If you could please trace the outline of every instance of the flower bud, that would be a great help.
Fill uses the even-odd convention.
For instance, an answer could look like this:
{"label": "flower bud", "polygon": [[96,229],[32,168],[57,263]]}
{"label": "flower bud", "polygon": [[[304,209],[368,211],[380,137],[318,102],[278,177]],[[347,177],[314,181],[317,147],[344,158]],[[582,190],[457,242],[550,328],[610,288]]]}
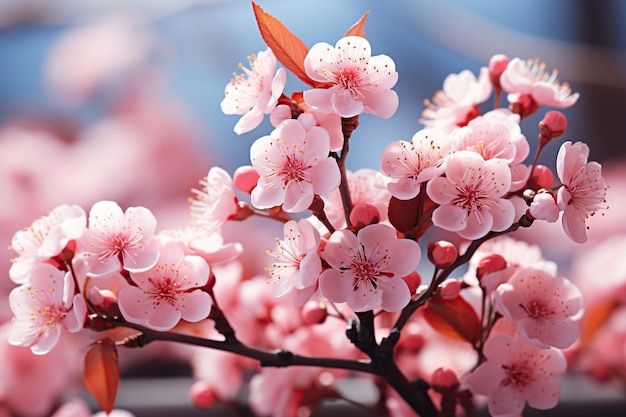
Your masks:
{"label": "flower bud", "polygon": [[456,261],[458,254],[457,247],[456,249],[455,245],[447,241],[442,240],[437,242],[429,242],[427,255],[429,260],[438,268],[445,268],[449,266]]}
{"label": "flower bud", "polygon": [[233,175],[233,183],[236,188],[248,194],[250,194],[257,184],[258,180],[260,176],[256,170],[251,166],[239,166],[235,171]]}
{"label": "flower bud", "polygon": [[503,270],[507,267],[507,261],[501,255],[493,253],[486,256],[480,260],[476,272],[476,276],[480,281],[485,275]]}
{"label": "flower bud", "polygon": [[402,330],[400,337],[396,346],[399,349],[415,352],[419,351],[423,346],[425,342],[424,335],[424,330],[421,325],[415,322],[409,322]]}
{"label": "flower bud", "polygon": [[538,165],[534,167],[534,168],[530,178],[528,182],[528,188],[536,191],[542,189],[547,189],[551,188],[554,181],[554,176],[552,171],[547,167],[543,165]]}
{"label": "flower bud", "polygon": [[403,277],[402,279],[406,282],[409,288],[411,296],[412,295],[414,295],[421,284],[421,276],[416,271],[412,272],[408,275]]}
{"label": "flower bud", "polygon": [[306,325],[320,324],[324,322],[328,316],[328,312],[326,306],[318,301],[310,300],[303,306],[301,314],[303,323]]}
{"label": "flower bud", "polygon": [[567,125],[567,119],[560,111],[548,111],[538,125],[540,133],[539,138],[540,145],[543,146],[553,139],[562,135],[566,129]]}
{"label": "flower bud", "polygon": [[217,396],[213,388],[208,381],[199,380],[194,383],[191,387],[189,392],[189,396],[192,404],[196,407],[200,409],[207,409],[213,406],[217,400]]}
{"label": "flower bud", "polygon": [[488,68],[489,70],[489,78],[491,83],[494,88],[499,90],[501,89],[500,82],[500,78],[502,74],[507,67],[509,62],[509,58],[503,54],[496,54],[491,57]]}
{"label": "flower bud", "polygon": [[553,195],[547,192],[540,192],[535,195],[531,203],[528,211],[530,215],[536,219],[544,220],[550,223],[556,222],[558,220],[560,211],[555,199]]}
{"label": "flower bud", "polygon": [[350,214],[350,220],[351,224],[360,228],[364,227],[368,225],[378,223],[380,219],[380,214],[378,209],[374,206],[370,204],[364,203],[357,203],[353,208]]}
{"label": "flower bud", "polygon": [[459,384],[458,378],[454,370],[445,367],[438,368],[432,373],[430,383],[434,390],[438,392],[453,390],[457,388]]}
{"label": "flower bud", "polygon": [[452,278],[441,283],[437,289],[437,295],[443,299],[451,300],[459,296],[461,289],[461,282]]}

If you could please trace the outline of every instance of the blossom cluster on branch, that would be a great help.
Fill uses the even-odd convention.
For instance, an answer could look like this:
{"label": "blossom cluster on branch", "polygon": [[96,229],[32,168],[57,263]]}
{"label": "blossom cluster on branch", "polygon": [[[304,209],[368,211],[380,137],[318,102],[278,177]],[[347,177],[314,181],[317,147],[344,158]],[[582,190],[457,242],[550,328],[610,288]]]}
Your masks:
{"label": "blossom cluster on branch", "polygon": [[[189,225],[158,231],[156,217],[147,207],[122,207],[114,201],[100,201],[87,208],[62,204],[14,235],[11,245],[16,254],[8,274],[16,286],[8,298],[14,318],[7,338],[12,345],[29,347],[36,356],[50,353],[67,333],[105,333],[91,344],[85,359],[85,383],[105,411],[113,410],[119,376],[118,347],[138,348],[158,339],[208,348],[192,362],[198,382],[192,390],[192,401],[207,408],[217,401],[234,401],[240,385],[249,382],[251,407],[261,415],[288,416],[309,414],[326,399],[346,398],[341,383],[355,377],[369,380],[379,393],[369,404],[394,415],[449,416],[471,412],[485,397],[492,416],[518,416],[526,404],[539,410],[555,407],[560,396],[557,378],[567,372],[565,350],[576,343],[583,309],[582,292],[532,245],[508,236],[518,229],[561,219],[564,233],[577,243],[586,242],[586,219],[606,209],[606,185],[600,164],[589,160],[589,147],[581,142],[563,141],[555,162],[557,180],[549,167],[538,165],[538,157],[547,144],[564,134],[568,120],[560,111],[548,110],[538,127],[537,151],[529,160],[531,147],[519,122],[546,107],[568,108],[579,98],[539,61],[495,55],[477,76],[468,71],[449,75],[421,115],[424,126],[409,140],[391,141],[380,154],[380,170],[364,169],[353,172],[345,168],[350,146],[364,146],[357,127],[360,116],[390,118],[398,108],[396,65],[390,56],[373,54],[373,46],[365,39],[365,14],[334,46],[323,42],[307,48],[291,31],[253,2],[254,14],[268,49],[253,55],[227,85],[221,106],[223,113],[241,116],[234,129],[238,135],[258,128],[266,114],[275,129],[250,144],[250,165],[238,168],[233,174],[212,166],[191,199]],[[282,235],[266,241],[267,234],[239,228],[240,242],[224,239],[225,227],[255,220],[282,224]],[[253,241],[267,250],[265,273],[249,276],[242,265],[259,259],[245,243]],[[295,75],[307,88],[287,95],[285,90],[287,75]],[[423,280],[415,270],[426,261],[434,268],[431,278]],[[493,109],[480,111],[493,95]],[[121,337],[116,328],[130,329]],[[256,371],[248,382],[246,370]]]}

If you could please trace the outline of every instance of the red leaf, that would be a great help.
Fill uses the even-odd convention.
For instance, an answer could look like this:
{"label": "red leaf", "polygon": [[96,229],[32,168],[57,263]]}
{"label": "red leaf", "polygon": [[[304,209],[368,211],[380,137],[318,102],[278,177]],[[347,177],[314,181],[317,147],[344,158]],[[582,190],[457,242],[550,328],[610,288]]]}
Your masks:
{"label": "red leaf", "polygon": [[365,37],[364,29],[364,25],[367,17],[369,15],[369,11],[362,16],[360,20],[353,25],[346,33],[343,37],[352,36],[356,36]]}
{"label": "red leaf", "polygon": [[95,398],[102,409],[108,414],[114,407],[120,376],[117,348],[114,341],[108,337],[100,340],[94,343],[89,350],[85,358],[84,379],[84,384]]}
{"label": "red leaf", "polygon": [[482,328],[477,314],[469,303],[468,303],[461,297],[457,297],[453,299],[442,299],[434,298],[429,300],[423,310],[424,317],[433,328],[442,334],[453,339],[462,340],[475,344],[480,340]]}
{"label": "red leaf", "polygon": [[263,39],[273,52],[279,62],[299,78],[306,84],[313,87],[317,87],[321,84],[308,77],[304,68],[304,60],[308,52],[306,45],[283,24],[279,20],[267,13],[259,6],[256,3],[252,2],[254,13],[261,35]]}
{"label": "red leaf", "polygon": [[584,347],[591,342],[593,337],[599,328],[603,326],[619,306],[617,302],[612,300],[608,300],[599,303],[591,308],[588,308],[581,325],[580,339]]}

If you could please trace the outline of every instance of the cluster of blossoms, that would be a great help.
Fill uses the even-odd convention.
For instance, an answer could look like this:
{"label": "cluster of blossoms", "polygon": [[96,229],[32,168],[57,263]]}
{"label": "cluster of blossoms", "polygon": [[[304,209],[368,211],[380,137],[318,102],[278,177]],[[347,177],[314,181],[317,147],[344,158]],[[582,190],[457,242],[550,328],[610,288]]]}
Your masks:
{"label": "cluster of blossoms", "polygon": [[[583,313],[581,291],[557,272],[555,264],[543,260],[538,248],[504,235],[537,221],[562,222],[564,231],[574,242],[586,241],[586,219],[606,208],[606,186],[598,162],[588,162],[589,148],[583,143],[563,142],[556,160],[557,185],[550,169],[536,164],[544,145],[565,133],[567,119],[557,111],[549,111],[539,125],[538,149],[533,161],[526,163],[531,148],[519,122],[543,107],[567,108],[579,98],[538,62],[496,55],[476,78],[469,70],[449,76],[423,114],[424,127],[410,139],[390,142],[380,156],[380,171],[366,168],[353,173],[345,168],[351,136],[362,113],[389,119],[398,108],[398,96],[392,89],[399,78],[392,58],[374,54],[363,32],[364,19],[334,45],[319,43],[297,55],[298,38],[255,5],[255,11],[262,35],[273,29],[278,36],[263,36],[270,48],[255,54],[226,87],[222,112],[242,116],[234,129],[239,134],[256,129],[267,113],[275,130],[250,145],[250,166],[242,166],[231,175],[219,168],[211,168],[191,204],[191,221],[185,228],[157,231],[155,216],[145,207],[120,208],[116,202],[99,201],[87,213],[79,206],[62,205],[15,234],[11,247],[17,252],[9,276],[18,285],[9,298],[14,318],[8,341],[42,355],[54,348],[62,333],[128,327],[145,343],[160,339],[203,345],[257,359],[264,365],[314,365],[294,378],[291,370],[262,369],[251,381],[251,404],[260,414],[289,415],[340,394],[337,382],[349,376],[347,371],[362,371],[390,384],[381,390],[379,402],[395,415],[455,415],[456,403],[469,410],[472,395],[486,396],[492,416],[518,416],[526,403],[540,410],[556,406],[560,392],[555,378],[566,372],[565,350],[579,338],[577,321]],[[267,251],[270,260],[261,274],[246,277],[241,267],[249,253],[240,242],[226,243],[224,226],[255,217],[282,223],[282,234]],[[225,387],[243,383],[242,369],[251,365],[219,356],[220,369],[237,375],[232,383],[198,372],[203,385],[194,387],[195,402],[204,406],[234,397]],[[311,88],[288,96],[284,93],[287,71],[277,67],[277,59]],[[462,362],[439,356],[434,366],[423,359],[451,344],[464,352]],[[423,261],[422,250],[434,268],[432,279],[423,285],[416,270]],[[421,247],[426,231],[454,236],[455,243],[435,239]],[[481,113],[480,107],[495,93],[494,109]],[[469,263],[466,274],[453,278],[457,267]],[[507,92],[508,108],[499,108],[501,92]],[[342,336],[347,323],[349,336],[338,342],[329,332]],[[415,388],[408,379],[423,379],[425,388]],[[127,340],[116,340],[114,345],[135,346]],[[240,240],[264,239],[264,234]]]}

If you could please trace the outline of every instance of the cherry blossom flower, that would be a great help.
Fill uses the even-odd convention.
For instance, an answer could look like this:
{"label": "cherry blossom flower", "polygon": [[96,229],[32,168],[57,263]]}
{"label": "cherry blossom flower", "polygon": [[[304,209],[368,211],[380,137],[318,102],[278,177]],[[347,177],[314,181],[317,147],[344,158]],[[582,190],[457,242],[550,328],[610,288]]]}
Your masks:
{"label": "cherry blossom flower", "polygon": [[388,144],[382,151],[380,164],[381,172],[392,179],[387,186],[392,195],[399,199],[408,200],[417,196],[420,191],[421,184],[443,173],[445,167],[443,163],[450,149],[451,141],[449,135],[443,131],[435,129],[424,129],[416,132],[410,142],[398,141]]}
{"label": "cherry blossom flower", "polygon": [[94,204],[89,213],[88,229],[79,242],[79,247],[84,253],[84,258],[87,263],[88,274],[93,277],[99,277],[119,271],[123,268],[130,272],[139,272],[144,271],[154,266],[157,261],[159,254],[151,242],[156,228],[156,219],[150,210],[144,207],[129,207],[124,213],[116,202],[110,201],[99,201]]}
{"label": "cherry blossom flower", "polygon": [[284,211],[297,212],[306,210],[312,202],[315,194],[323,195],[335,189],[340,184],[340,173],[335,159],[329,156],[329,136],[327,130],[315,125],[309,114],[301,114],[297,120],[285,120],[269,135],[256,140],[251,147],[250,154],[252,164],[260,176],[257,186],[251,191],[251,204],[258,208],[269,208],[283,204]]}
{"label": "cherry blossom flower", "polygon": [[293,289],[300,290],[315,290],[322,267],[321,260],[317,252],[320,242],[320,235],[313,225],[303,218],[299,221],[289,221],[283,226],[284,240],[276,239],[276,250],[268,250],[267,253],[278,260],[265,270],[270,274],[269,283],[273,284],[273,297],[280,297],[290,293]]}
{"label": "cherry blossom flower", "polygon": [[364,112],[373,114],[383,118],[390,118],[395,112],[399,103],[397,94],[390,89],[396,84],[398,77],[393,59],[385,55],[371,56],[371,47],[369,42],[364,38],[356,36],[348,36],[339,40],[334,47],[327,43],[323,42],[315,44],[309,51],[304,61],[305,70],[308,76],[315,81],[330,84],[329,88],[317,88],[305,91],[304,96],[306,103],[321,113],[335,113],[344,118],[352,117]]}
{"label": "cherry blossom flower", "polygon": [[502,231],[511,226],[514,220],[515,211],[512,203],[503,197],[509,190],[511,182],[511,175],[509,167],[503,159],[491,159],[486,161],[477,153],[470,151],[458,151],[448,159],[445,171],[446,177],[435,177],[427,183],[427,192],[429,197],[440,206],[435,209],[432,216],[433,224],[446,230],[456,232],[462,237],[468,239],[476,239],[481,237],[491,230],[496,231]]}
{"label": "cherry blossom flower", "polygon": [[[510,60],[510,61],[500,78],[500,83],[504,91],[509,92],[508,99],[515,112],[524,117],[535,112],[538,106],[549,106],[559,108],[566,108],[575,104],[579,97],[579,93],[572,94],[570,87],[567,83],[560,84],[557,79],[558,73],[555,69],[550,73],[546,73],[545,64],[536,59],[529,59],[525,61],[517,57]],[[519,107],[516,111],[515,107]]]}
{"label": "cherry blossom flower", "polygon": [[334,302],[346,302],[351,309],[358,312],[380,307],[387,311],[396,311],[406,306],[410,298],[410,291],[402,277],[414,271],[418,264],[421,254],[419,246],[415,241],[407,239],[397,239],[395,229],[384,224],[372,224],[361,229],[356,236],[349,230],[339,230],[332,234],[321,256],[331,267],[323,272],[320,277],[320,288],[322,295]]}
{"label": "cherry blossom flower", "polygon": [[517,325],[521,335],[529,342],[541,348],[552,346],[563,349],[572,345],[578,337],[578,327],[575,321],[582,315],[582,295],[579,289],[566,278],[554,276],[541,269],[529,268],[521,268],[505,283],[498,287],[495,294],[495,303],[500,313]]}
{"label": "cherry blossom flower", "polygon": [[44,264],[37,265],[32,271],[29,282],[13,289],[9,296],[9,303],[15,316],[7,337],[12,345],[30,347],[33,353],[40,355],[48,353],[58,343],[63,327],[72,332],[76,332],[82,329],[87,311],[85,302],[81,295],[74,293],[75,289],[74,282],[69,272],[62,271],[49,264]]}
{"label": "cherry blossom flower", "polygon": [[234,128],[235,133],[242,134],[251,131],[261,123],[264,114],[268,114],[276,107],[277,101],[282,93],[286,83],[286,71],[282,68],[276,69],[276,59],[270,48],[248,58],[250,69],[240,64],[239,68],[244,72],[240,75],[234,74],[234,77],[225,89],[225,96],[221,103],[222,113],[229,114],[243,115]]}
{"label": "cherry blossom flower", "polygon": [[553,348],[549,349],[540,349],[519,339],[514,339],[507,335],[501,334],[496,334],[487,339],[484,349],[484,353],[487,360],[480,365],[462,381],[474,394],[485,395],[489,397],[488,407],[490,414],[494,417],[515,417],[520,415],[526,402],[532,407],[538,409],[549,409],[555,407],[559,398],[560,387],[555,378],[565,373],[567,365],[566,360],[562,352]]}
{"label": "cherry blossom flower", "polygon": [[443,89],[437,92],[432,101],[426,101],[427,108],[422,113],[421,123],[431,128],[435,128],[450,132],[459,127],[464,126],[479,114],[478,104],[485,102],[491,94],[492,90],[487,67],[482,67],[478,79],[470,70],[465,70],[457,74],[449,74],[443,82]]}
{"label": "cherry blossom flower", "polygon": [[46,215],[37,219],[28,227],[16,232],[11,241],[11,248],[19,254],[13,261],[9,271],[10,278],[17,284],[27,283],[33,270],[39,264],[50,261],[64,250],[70,242],[81,237],[86,229],[86,213],[80,206],[63,204],[55,208]]}
{"label": "cherry blossom flower", "polygon": [[208,263],[202,257],[191,255],[185,256],[182,244],[174,241],[167,241],[160,248],[160,256],[157,264],[147,271],[130,273],[132,279],[136,286],[129,286],[120,290],[118,297],[119,308],[124,318],[132,323],[139,324],[158,331],[169,331],[182,319],[191,322],[196,322],[206,318],[211,310],[211,299],[209,294],[199,289],[208,282],[210,270]]}
{"label": "cherry blossom flower", "polygon": [[192,192],[196,194],[196,199],[192,201],[191,208],[192,224],[203,231],[206,236],[208,236],[219,230],[225,221],[237,212],[238,206],[232,178],[226,171],[218,167],[212,167],[205,178],[201,180],[202,190],[192,189]]}
{"label": "cherry blossom flower", "polygon": [[601,165],[595,161],[587,162],[589,151],[588,146],[581,142],[573,143],[569,141],[563,143],[557,156],[557,174],[563,185],[558,191],[557,200],[559,207],[563,211],[562,222],[566,234],[575,242],[582,243],[587,239],[585,222],[588,217],[595,215],[598,210],[606,209],[606,198],[607,186],[601,171]]}

